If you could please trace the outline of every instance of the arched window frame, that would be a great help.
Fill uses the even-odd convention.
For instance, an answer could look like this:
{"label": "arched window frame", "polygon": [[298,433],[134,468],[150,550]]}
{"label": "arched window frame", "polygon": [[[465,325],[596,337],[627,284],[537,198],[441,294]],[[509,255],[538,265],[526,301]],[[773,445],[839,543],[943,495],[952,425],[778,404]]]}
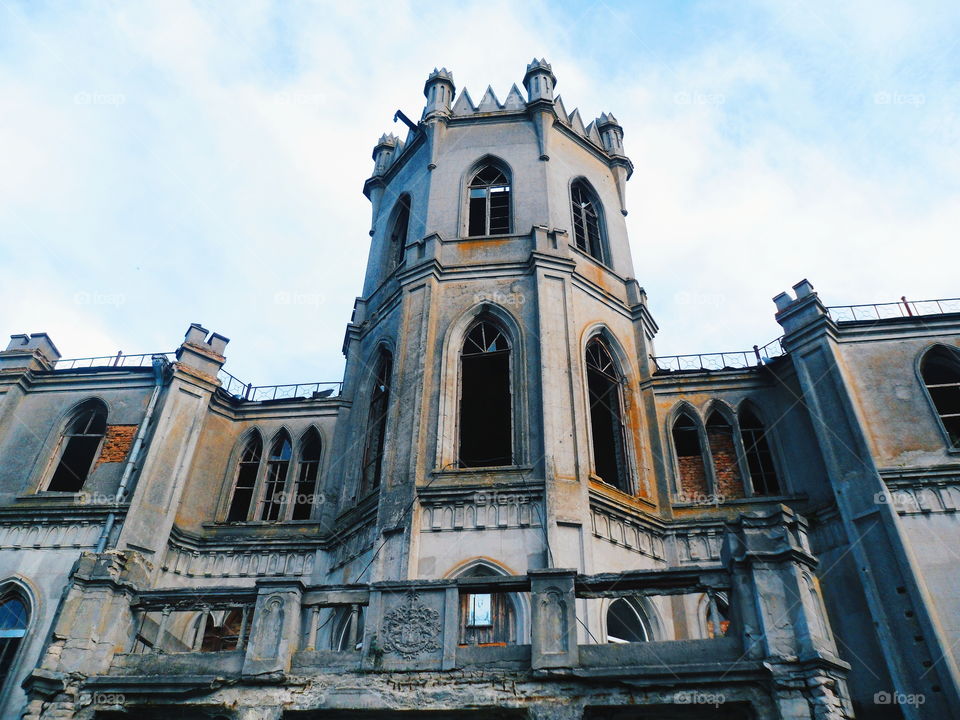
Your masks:
{"label": "arched window frame", "polygon": [[[62,415],[56,427],[56,432],[49,450],[49,460],[44,469],[39,485],[39,490],[49,492],[80,492],[96,466],[101,454],[109,417],[109,411],[105,402],[99,398],[91,397],[77,403]],[[94,452],[79,489],[71,491],[58,491],[49,488],[59,467],[65,451],[69,443],[69,437],[73,436],[70,431],[75,421],[82,415],[92,410],[103,413],[103,419],[104,431]]]}
{"label": "arched window frame", "polygon": [[[515,176],[509,165],[499,157],[487,155],[472,164],[462,179],[461,230],[460,234],[462,238],[500,237],[514,233],[516,219],[515,212]],[[508,202],[508,227],[506,232],[490,233],[490,211],[489,192],[487,192],[487,200],[485,213],[485,233],[481,235],[474,235],[470,233],[471,219],[471,188],[475,187],[473,183],[474,179],[482,170],[489,166],[494,167],[504,175],[507,184]],[[498,186],[484,186],[488,187],[500,187]]]}
{"label": "arched window frame", "polygon": [[588,455],[590,471],[593,476],[600,477],[597,471],[594,450],[594,435],[591,411],[591,397],[588,378],[589,372],[587,361],[587,352],[593,342],[600,342],[612,361],[618,380],[617,400],[619,404],[619,419],[621,427],[623,455],[622,480],[624,487],[620,488],[616,483],[611,483],[604,478],[605,483],[625,493],[632,495],[638,493],[637,476],[635,469],[633,438],[634,434],[630,424],[628,409],[628,390],[630,386],[624,368],[627,367],[624,354],[619,344],[605,327],[600,326],[591,329],[586,335],[581,350],[580,358],[583,363],[583,395],[585,402],[586,422],[588,434],[589,451]]}
{"label": "arched window frame", "polygon": [[[242,523],[255,522],[270,523],[296,521],[307,522],[314,516],[312,506],[309,518],[293,519],[299,485],[302,462],[302,452],[311,433],[316,433],[320,447],[320,453],[314,490],[314,499],[310,505],[315,506],[322,479],[326,444],[323,434],[318,427],[311,425],[296,438],[285,425],[281,427],[267,440],[259,428],[251,428],[240,437],[233,450],[224,485],[226,491],[221,499],[218,516],[223,523]],[[269,463],[269,456],[275,443],[285,436],[291,446],[285,481],[281,490],[277,491],[283,495],[278,516],[275,520],[265,520],[260,518],[264,507]],[[228,520],[239,477],[240,464],[248,443],[255,437],[259,437],[261,445],[260,456],[252,495],[244,520]]]}
{"label": "arched window frame", "polygon": [[[517,575],[512,570],[488,557],[475,557],[456,566],[445,574],[443,578],[453,578],[490,575],[495,577]],[[515,644],[521,645],[530,643],[530,623],[531,613],[529,593],[512,592],[505,594],[513,609],[515,624]]]}
{"label": "arched window frame", "polygon": [[[387,275],[393,272],[404,264],[406,246],[409,241],[410,224],[412,211],[411,198],[410,194],[405,192],[398,197],[390,213],[387,225],[386,250],[387,256],[384,265],[387,269]],[[399,225],[405,214],[405,222],[401,231]]]}
{"label": "arched window frame", "polygon": [[940,353],[945,354],[952,359],[960,371],[960,349],[940,343],[937,343],[927,348],[917,356],[915,369],[917,377],[929,404],[935,422],[941,433],[947,452],[951,454],[960,454],[960,438],[955,444],[952,439],[934,399],[924,376],[924,366],[929,356],[933,353]]}
{"label": "arched window frame", "polygon": [[[702,593],[697,606],[697,625],[700,635],[700,639],[711,639],[711,632],[715,633],[712,638],[716,639],[716,633],[710,617],[710,593]],[[727,626],[723,631],[722,637],[730,633],[730,627],[734,621],[734,609],[730,602],[730,597],[727,592],[715,591],[713,597],[718,613],[716,620],[718,624],[726,622]],[[727,619],[722,618],[725,612]]]}
{"label": "arched window frame", "polygon": [[[386,343],[380,342],[371,357],[368,376],[366,380],[366,416],[364,428],[364,441],[361,448],[359,474],[353,499],[359,500],[378,491],[383,481],[383,472],[388,448],[389,420],[394,401],[395,373],[394,354]],[[368,482],[366,476],[366,469],[370,464],[367,459],[375,433],[378,447],[373,480]],[[372,417],[376,409],[374,404],[381,402],[378,393],[380,375],[384,375],[385,396],[382,400],[383,406],[381,416]]]}
{"label": "arched window frame", "polygon": [[[746,399],[737,407],[735,432],[743,455],[742,471],[745,479],[745,488],[751,497],[777,497],[789,494],[789,480],[786,466],[782,459],[783,455],[778,434],[772,425],[767,421],[766,414],[751,399]],[[779,487],[779,492],[775,495],[764,495],[757,492],[747,458],[746,448],[742,440],[742,431],[740,417],[746,411],[750,412],[764,428],[764,436],[766,440]]]}
{"label": "arched window frame", "polygon": [[710,444],[710,423],[714,415],[719,416],[729,427],[732,434],[731,439],[744,498],[753,496],[752,485],[740,428],[738,418],[738,413],[729,405],[723,401],[715,399],[708,404],[703,414],[703,434],[702,441],[704,445],[702,450],[707,469],[708,485],[715,496],[721,496],[716,471],[716,460]]}
{"label": "arched window frame", "polygon": [[[611,265],[604,207],[599,195],[591,183],[583,175],[571,179],[568,189],[569,205],[571,214],[570,237],[571,245],[581,252],[589,256],[600,263],[607,266]],[[581,207],[583,203],[577,204],[574,199],[578,193],[587,196],[595,210],[598,236],[595,243],[595,247],[591,248],[589,233]],[[581,247],[577,235],[578,220],[583,222],[584,236],[584,246]]]}
{"label": "arched window frame", "polygon": [[[513,468],[525,468],[529,457],[529,423],[527,375],[524,333],[518,320],[506,309],[492,302],[482,302],[469,309],[449,325],[444,339],[441,363],[439,422],[435,466],[438,471],[457,470],[460,432],[460,416],[461,354],[466,335],[480,317],[485,315],[493,317],[505,331],[510,345],[510,377],[512,401],[513,455]],[[473,467],[459,472],[477,472]]]}
{"label": "arched window frame", "polygon": [[713,476],[712,458],[709,452],[709,444],[704,423],[697,409],[689,403],[681,402],[672,409],[664,428],[666,435],[666,445],[670,450],[673,469],[673,492],[675,498],[681,498],[683,494],[679,452],[675,442],[674,429],[681,417],[685,416],[690,419],[696,430],[699,443],[701,460],[704,466],[705,485],[709,496],[715,494],[715,484]]}
{"label": "arched window frame", "polygon": [[26,626],[9,660],[8,668],[5,676],[0,676],[0,707],[4,706],[9,698],[10,693],[14,691],[16,684],[13,680],[20,674],[32,635],[37,623],[39,609],[36,600],[38,594],[23,580],[17,576],[0,581],[0,602],[4,602],[13,595],[24,604],[27,613]]}
{"label": "arched window frame", "polygon": [[624,596],[616,598],[612,598],[604,602],[601,609],[602,635],[604,643],[615,643],[611,638],[609,627],[609,614],[616,601],[622,601],[628,604],[636,615],[639,623],[643,629],[645,637],[644,642],[655,642],[663,639],[663,630],[657,612],[648,598],[637,596]]}

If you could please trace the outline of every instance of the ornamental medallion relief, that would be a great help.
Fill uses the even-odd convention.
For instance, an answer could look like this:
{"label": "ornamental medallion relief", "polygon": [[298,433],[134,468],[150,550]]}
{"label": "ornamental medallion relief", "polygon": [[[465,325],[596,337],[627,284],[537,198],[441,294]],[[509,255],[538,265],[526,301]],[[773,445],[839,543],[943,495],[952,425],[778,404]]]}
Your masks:
{"label": "ornamental medallion relief", "polygon": [[393,652],[407,659],[413,658],[422,653],[440,650],[440,645],[437,639],[441,631],[440,616],[439,612],[421,603],[418,594],[412,590],[407,592],[402,603],[385,614],[382,626],[383,647],[385,652]]}

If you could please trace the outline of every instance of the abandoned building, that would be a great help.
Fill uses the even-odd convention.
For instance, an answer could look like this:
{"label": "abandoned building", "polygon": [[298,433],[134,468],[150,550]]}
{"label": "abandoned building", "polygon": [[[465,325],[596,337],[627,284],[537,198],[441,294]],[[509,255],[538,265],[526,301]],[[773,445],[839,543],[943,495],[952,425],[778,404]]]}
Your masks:
{"label": "abandoned building", "polygon": [[960,300],[827,307],[806,279],[773,299],[782,338],[744,352],[662,357],[654,351],[655,322],[634,271],[625,225],[631,165],[617,118],[607,112],[588,125],[559,98],[551,65],[535,59],[501,102],[490,88],[477,105],[444,68],[428,75],[424,113],[403,140],[385,134],[373,149],[373,173],[362,189],[372,204],[369,257],[363,289],[346,332],[344,381],[281,386],[246,385],[224,369],[227,338],[193,323],[176,351],[68,360],[46,334],[14,335],[0,362],[0,718],[370,719],[387,720],[721,718],[958,718],[960,641]]}

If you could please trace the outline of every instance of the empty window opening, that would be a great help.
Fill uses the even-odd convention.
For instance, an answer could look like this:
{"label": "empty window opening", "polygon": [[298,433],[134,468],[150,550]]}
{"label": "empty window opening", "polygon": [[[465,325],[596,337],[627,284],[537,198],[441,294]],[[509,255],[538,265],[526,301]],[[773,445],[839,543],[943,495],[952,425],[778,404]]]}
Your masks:
{"label": "empty window opening", "polygon": [[479,236],[505,234],[510,233],[510,201],[511,189],[509,180],[503,171],[493,165],[487,165],[475,174],[469,185],[468,236]]}
{"label": "empty window opening", "polygon": [[318,474],[322,448],[319,434],[315,429],[311,429],[304,438],[300,454],[299,472],[296,487],[296,496],[293,500],[292,520],[310,520],[313,505],[315,501]]}
{"label": "empty window opening", "polygon": [[602,230],[602,219],[599,200],[586,182],[582,180],[576,180],[571,187],[571,196],[575,243],[577,248],[587,253],[601,262],[605,261]]}
{"label": "empty window opening", "polygon": [[390,383],[392,368],[392,357],[386,350],[382,350],[378,359],[374,374],[367,425],[367,430],[361,477],[360,495],[363,496],[379,487],[381,480],[384,446],[390,391]]}
{"label": "empty window opening", "polygon": [[780,485],[765,428],[755,414],[748,408],[743,408],[739,414],[739,421],[744,449],[754,494],[761,495],[776,495],[780,493]]}
{"label": "empty window opening", "polygon": [[237,650],[241,645],[241,637],[246,634],[248,624],[245,620],[244,615],[245,610],[240,608],[227,611],[218,611],[206,612],[201,615],[200,620],[203,624],[203,635],[198,649],[202,652],[217,652]]}
{"label": "empty window opening", "polygon": [[651,634],[649,630],[649,622],[641,606],[632,599],[621,598],[616,600],[609,606],[606,617],[607,631],[607,643],[614,643],[646,642],[651,640]]}
{"label": "empty window opening", "polygon": [[[461,593],[460,598],[460,609],[461,645],[501,645],[514,644],[516,640],[516,615],[511,595],[507,593]],[[466,573],[461,577],[476,577],[497,576],[494,571],[486,567],[478,567]]]}
{"label": "empty window opening", "polygon": [[360,605],[353,605],[337,609],[337,620],[334,633],[332,646],[338,652],[360,650],[362,647],[364,627],[364,607]]}
{"label": "empty window opening", "polygon": [[706,638],[711,639],[725,636],[730,626],[730,608],[726,598],[719,594],[707,595],[707,600],[704,606],[704,625],[706,632]]}
{"label": "empty window opening", "polygon": [[941,423],[948,437],[950,448],[960,448],[960,360],[955,353],[941,347],[937,347],[928,352],[921,365],[922,378],[932,400]]}
{"label": "empty window opening", "polygon": [[709,418],[706,426],[707,436],[714,468],[715,494],[724,497],[742,497],[744,493],[742,480],[735,446],[733,429],[730,423],[718,412],[713,412]]}
{"label": "empty window opening", "polygon": [[459,467],[478,467],[505,466],[512,464],[512,405],[510,375],[510,348],[506,336],[496,324],[482,320],[470,330],[465,340],[461,355],[460,417]]}
{"label": "empty window opening", "polygon": [[410,201],[409,196],[403,195],[398,202],[395,212],[395,216],[390,235],[392,259],[392,267],[396,268],[403,264],[408,234],[408,229],[410,217]]}
{"label": "empty window opening", "polygon": [[586,350],[586,363],[595,474],[605,482],[625,492],[630,492],[625,451],[625,437],[620,390],[621,384],[620,375],[606,346],[598,336],[588,343]]}
{"label": "empty window opening", "polygon": [[696,502],[707,495],[708,491],[698,426],[694,420],[684,412],[675,421],[672,431],[673,442],[677,457],[680,486],[679,490],[682,500],[690,502]]}
{"label": "empty window opening", "polygon": [[258,476],[262,451],[262,442],[259,433],[254,432],[247,441],[242,452],[238,465],[237,474],[233,495],[227,518],[228,522],[239,522],[247,520]]}
{"label": "empty window opening", "polygon": [[292,454],[292,447],[289,437],[284,433],[273,442],[267,464],[267,468],[259,520],[272,521],[280,519],[285,497],[284,493]]}
{"label": "empty window opening", "polygon": [[28,606],[18,594],[11,592],[2,597],[0,601],[0,690],[2,690],[9,677],[16,656],[27,630],[29,618]]}
{"label": "empty window opening", "polygon": [[99,403],[91,402],[78,409],[62,437],[59,448],[60,453],[58,463],[47,488],[51,491],[76,492],[82,489],[100,449],[106,430],[106,409]]}

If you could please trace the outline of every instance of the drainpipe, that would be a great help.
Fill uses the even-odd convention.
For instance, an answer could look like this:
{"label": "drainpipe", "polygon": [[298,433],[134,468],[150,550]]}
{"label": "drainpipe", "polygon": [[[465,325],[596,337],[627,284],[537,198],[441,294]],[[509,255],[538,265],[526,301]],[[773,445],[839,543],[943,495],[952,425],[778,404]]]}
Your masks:
{"label": "drainpipe", "polygon": [[[123,501],[128,485],[143,445],[145,435],[155,410],[160,391],[164,383],[164,376],[168,363],[165,357],[159,355],[153,357],[153,365],[155,384],[147,409],[136,436],[115,496],[114,503],[119,503]],[[96,552],[100,553],[104,551],[109,536],[116,522],[116,513],[111,511],[108,515],[96,546]]]}

